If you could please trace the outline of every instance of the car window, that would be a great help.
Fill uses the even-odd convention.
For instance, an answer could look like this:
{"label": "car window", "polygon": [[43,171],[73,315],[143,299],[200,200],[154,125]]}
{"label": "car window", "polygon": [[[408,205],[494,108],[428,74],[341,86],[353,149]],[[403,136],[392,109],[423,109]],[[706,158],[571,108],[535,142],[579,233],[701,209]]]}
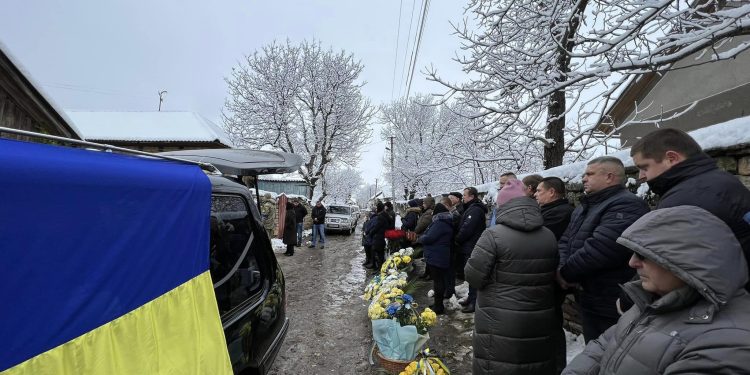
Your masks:
{"label": "car window", "polygon": [[252,229],[250,216],[246,202],[242,197],[230,195],[212,195],[210,242],[210,271],[220,312],[222,314],[238,306],[260,289],[261,283],[261,274],[256,255],[260,250],[256,248],[261,246],[261,241],[255,240],[256,236]]}
{"label": "car window", "polygon": [[350,211],[349,207],[337,206],[329,206],[328,213],[333,214],[342,214],[349,215]]}

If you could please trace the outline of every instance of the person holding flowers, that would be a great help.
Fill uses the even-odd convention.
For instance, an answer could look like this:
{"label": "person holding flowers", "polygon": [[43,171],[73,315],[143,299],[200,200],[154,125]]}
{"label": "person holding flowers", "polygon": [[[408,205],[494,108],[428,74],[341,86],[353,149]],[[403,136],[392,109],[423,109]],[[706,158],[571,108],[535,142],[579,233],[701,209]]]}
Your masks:
{"label": "person holding flowers", "polygon": [[445,311],[443,300],[446,293],[446,287],[450,287],[453,275],[450,271],[451,246],[453,238],[453,219],[451,213],[442,203],[438,203],[434,207],[432,215],[432,221],[423,234],[419,238],[418,242],[423,245],[425,259],[431,276],[433,280],[434,302],[431,308],[437,314],[443,314]]}
{"label": "person holding flowers", "polygon": [[553,233],[544,226],[540,208],[535,200],[527,196],[521,180],[510,180],[498,194],[498,208],[496,225],[484,231],[477,243],[464,269],[466,279],[477,291],[473,345],[474,351],[473,374],[495,374],[514,375],[523,374],[548,375],[556,374],[555,334],[561,329],[555,311],[555,288],[558,259],[557,242]]}

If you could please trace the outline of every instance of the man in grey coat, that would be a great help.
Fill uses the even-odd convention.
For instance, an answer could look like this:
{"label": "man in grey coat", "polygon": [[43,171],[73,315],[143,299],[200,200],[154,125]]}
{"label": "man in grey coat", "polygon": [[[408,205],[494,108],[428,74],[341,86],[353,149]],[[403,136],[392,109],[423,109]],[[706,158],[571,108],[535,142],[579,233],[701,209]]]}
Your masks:
{"label": "man in grey coat", "polygon": [[750,368],[750,295],[743,289],[748,280],[747,265],[739,242],[724,222],[704,209],[692,206],[678,206],[654,211],[643,216],[625,231],[616,242],[634,251],[629,264],[637,270],[640,280],[627,283],[622,287],[635,304],[619,320],[617,324],[606,331],[597,339],[589,342],[584,351],[572,361],[562,374],[750,374]]}

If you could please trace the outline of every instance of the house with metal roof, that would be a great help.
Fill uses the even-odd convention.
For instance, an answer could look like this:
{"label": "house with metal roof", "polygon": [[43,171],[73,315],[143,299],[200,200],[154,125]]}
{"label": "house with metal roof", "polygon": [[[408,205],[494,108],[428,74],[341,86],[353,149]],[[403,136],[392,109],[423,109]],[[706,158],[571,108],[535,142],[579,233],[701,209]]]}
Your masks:
{"label": "house with metal roof", "polygon": [[293,173],[279,174],[268,174],[258,176],[258,186],[260,190],[262,190],[277,193],[284,193],[288,195],[296,195],[308,197],[311,196],[311,187],[302,177],[298,172],[291,172]]}
{"label": "house with metal roof", "polygon": [[68,116],[79,130],[82,137],[88,141],[107,144],[137,150],[149,152],[158,152],[197,149],[231,148],[232,144],[224,130],[214,123],[199,114],[192,112],[153,111],[135,112],[82,111],[66,111]]}
{"label": "house with metal roof", "polygon": [[[12,55],[4,45],[0,42],[0,127],[3,127],[76,139],[81,139],[78,131],[74,125],[35,81],[26,69]],[[4,134],[7,137],[24,139],[26,137]]]}

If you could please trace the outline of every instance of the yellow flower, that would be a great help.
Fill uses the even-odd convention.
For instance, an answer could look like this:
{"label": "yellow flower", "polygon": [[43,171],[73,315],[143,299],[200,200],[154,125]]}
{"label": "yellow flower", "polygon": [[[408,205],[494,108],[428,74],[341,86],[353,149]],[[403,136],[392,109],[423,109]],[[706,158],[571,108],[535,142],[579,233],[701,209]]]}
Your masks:
{"label": "yellow flower", "polygon": [[403,256],[402,259],[404,264],[411,262],[411,257],[407,256]]}

